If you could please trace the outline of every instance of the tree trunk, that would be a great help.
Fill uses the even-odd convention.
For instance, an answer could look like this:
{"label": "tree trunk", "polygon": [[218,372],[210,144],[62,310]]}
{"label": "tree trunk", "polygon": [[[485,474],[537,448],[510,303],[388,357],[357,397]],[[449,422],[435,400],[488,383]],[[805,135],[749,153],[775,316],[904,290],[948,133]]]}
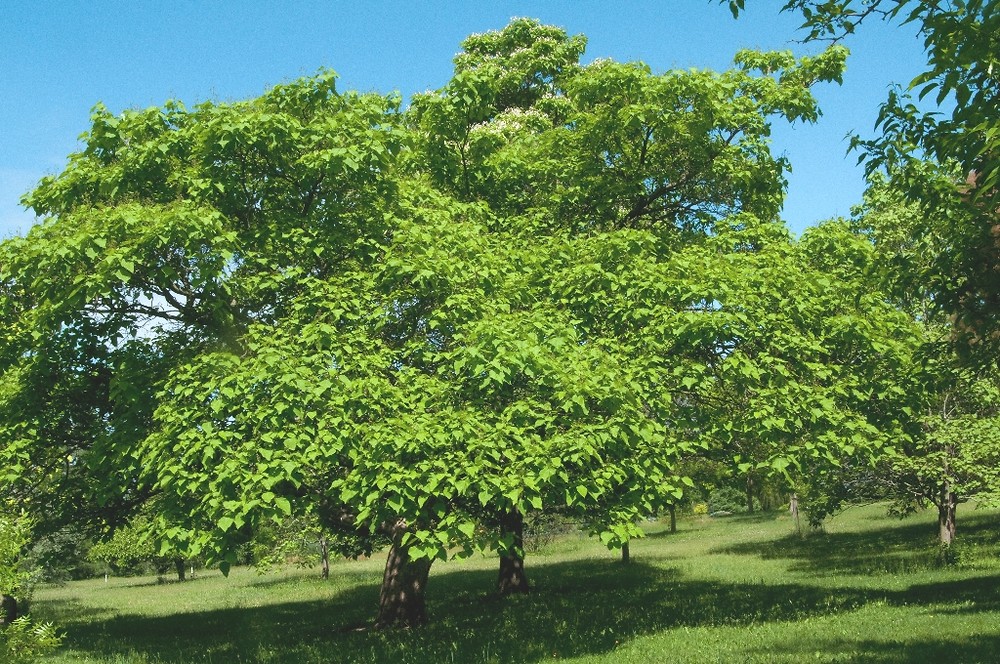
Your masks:
{"label": "tree trunk", "polygon": [[670,520],[670,533],[677,533],[676,510],[676,504],[670,504],[668,510],[669,508]]}
{"label": "tree trunk", "polygon": [[16,599],[11,595],[0,594],[0,619],[0,626],[7,626],[19,617],[18,610],[18,605]]}
{"label": "tree trunk", "polygon": [[754,485],[752,476],[748,474],[746,480],[746,489],[747,509],[748,513],[753,514],[754,512],[754,504],[753,491]]}
{"label": "tree trunk", "polygon": [[319,541],[321,558],[321,576],[323,580],[329,579],[330,564],[329,561],[329,549],[328,542],[325,536],[321,536]]}
{"label": "tree trunk", "polygon": [[789,507],[790,513],[794,520],[796,532],[801,535],[802,533],[801,529],[797,493],[792,493]]}
{"label": "tree trunk", "polygon": [[181,558],[175,558],[174,562],[178,577],[178,581],[183,582],[186,580],[186,569],[185,560]]}
{"label": "tree trunk", "polygon": [[406,523],[400,519],[392,528],[392,542],[386,563],[381,590],[378,615],[374,627],[380,629],[398,627],[409,628],[420,627],[428,622],[425,599],[425,591],[431,565],[431,560],[424,558],[417,560],[410,559],[408,549],[402,545],[402,538],[406,530]]}
{"label": "tree trunk", "polygon": [[939,527],[939,537],[941,545],[945,547],[950,547],[953,543],[956,533],[956,514],[958,498],[956,493],[950,490],[950,485],[946,483],[941,492],[941,497],[938,507],[939,517],[938,521]]}
{"label": "tree trunk", "polygon": [[501,553],[497,588],[500,595],[524,594],[529,592],[529,585],[524,568],[523,534],[524,526],[523,516],[516,508],[500,516],[500,521],[501,534],[513,536],[513,542],[511,547]]}
{"label": "tree trunk", "polygon": [[626,541],[622,546],[621,553],[622,555],[621,559],[623,564],[629,564],[630,560],[630,553],[629,542]]}

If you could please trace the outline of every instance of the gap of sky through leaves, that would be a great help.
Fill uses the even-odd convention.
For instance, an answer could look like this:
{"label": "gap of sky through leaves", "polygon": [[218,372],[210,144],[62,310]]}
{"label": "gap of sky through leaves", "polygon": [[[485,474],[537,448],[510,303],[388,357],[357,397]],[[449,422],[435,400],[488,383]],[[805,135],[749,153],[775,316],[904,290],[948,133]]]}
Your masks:
{"label": "gap of sky through leaves", "polygon": [[[649,0],[612,3],[587,0],[512,1],[475,3],[454,1],[402,2],[391,1],[202,2],[194,0],[155,3],[97,0],[85,3],[35,3],[13,0],[0,3],[0,238],[25,233],[35,219],[18,201],[43,176],[60,172],[69,154],[79,148],[78,136],[89,128],[89,110],[100,101],[116,114],[126,109],[161,105],[171,98],[190,106],[205,100],[229,101],[257,96],[271,86],[330,67],[340,74],[339,90],[397,91],[404,97],[441,86],[448,80],[459,42],[470,34],[503,28],[513,16],[528,16],[589,37],[584,63],[602,57],[622,61],[643,60],[656,72],[674,68],[728,69],[738,49],[792,50],[799,55],[818,53],[823,44],[798,44],[800,16],[779,13],[783,0],[754,2],[737,22],[725,5],[711,0]],[[816,125],[774,125],[772,150],[789,158],[793,168],[783,216],[795,233],[822,219],[849,214],[864,188],[863,171],[846,151],[849,132],[870,136],[879,105],[891,83],[907,84],[920,70],[925,57],[914,27],[871,22],[844,43],[852,50],[843,86],[820,85],[815,92],[824,114]]]}

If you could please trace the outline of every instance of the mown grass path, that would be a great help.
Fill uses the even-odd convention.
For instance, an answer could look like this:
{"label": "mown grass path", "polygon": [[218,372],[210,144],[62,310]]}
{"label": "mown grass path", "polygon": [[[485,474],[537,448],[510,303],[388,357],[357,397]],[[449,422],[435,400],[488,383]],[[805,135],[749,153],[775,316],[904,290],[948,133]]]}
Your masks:
{"label": "mown grass path", "polygon": [[567,536],[527,560],[533,594],[502,600],[491,595],[497,563],[488,557],[433,566],[428,592],[432,626],[416,631],[374,632],[364,629],[376,607],[382,559],[334,565],[329,582],[321,581],[315,571],[290,569],[265,575],[237,568],[227,580],[212,571],[186,583],[162,583],[149,578],[77,582],[36,592],[35,616],[59,624],[67,644],[52,662],[108,664],[375,662],[536,662],[554,660],[581,662],[1000,662],[1000,513],[966,509],[960,518],[959,563],[949,567],[938,566],[932,516],[924,512],[901,522],[884,516],[884,506],[853,508],[830,521],[824,534],[798,537],[786,517],[776,514],[682,521],[679,533],[669,534],[653,523],[646,539],[632,543],[633,563],[624,567],[613,554],[581,536]]}

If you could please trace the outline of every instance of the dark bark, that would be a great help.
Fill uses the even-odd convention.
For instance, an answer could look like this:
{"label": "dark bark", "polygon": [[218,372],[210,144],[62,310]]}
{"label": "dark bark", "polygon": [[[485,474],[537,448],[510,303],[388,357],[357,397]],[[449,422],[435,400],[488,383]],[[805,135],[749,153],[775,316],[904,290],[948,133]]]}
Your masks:
{"label": "dark bark", "polygon": [[939,537],[941,545],[945,547],[950,547],[953,543],[956,533],[956,515],[958,499],[957,494],[950,490],[950,485],[946,484],[941,491],[940,499],[938,503],[938,513]]}
{"label": "dark bark", "polygon": [[375,624],[376,629],[399,627],[410,628],[422,626],[428,622],[425,598],[425,591],[431,565],[431,560],[424,558],[412,560],[406,547],[402,545],[402,538],[406,531],[406,523],[399,521],[391,527],[392,541],[385,568],[381,590],[378,615]]}
{"label": "dark bark", "polygon": [[621,553],[621,559],[623,564],[630,564],[630,553],[629,542],[626,541],[622,546]]}
{"label": "dark bark", "polygon": [[669,508],[670,522],[670,532],[675,534],[677,530],[676,515],[676,505],[670,503]]}
{"label": "dark bark", "polygon": [[0,625],[7,626],[19,617],[17,600],[13,596],[0,594],[0,612],[3,612],[0,616]]}
{"label": "dark bark", "polygon": [[178,577],[178,581],[183,582],[186,580],[186,567],[185,560],[181,558],[175,558],[174,562]]}
{"label": "dark bark", "polygon": [[500,522],[501,534],[513,536],[512,546],[501,552],[497,588],[500,595],[524,594],[529,592],[529,586],[524,567],[524,558],[523,541],[524,521],[523,516],[516,508],[506,513],[500,515]]}
{"label": "dark bark", "polygon": [[329,549],[328,542],[325,536],[320,538],[319,542],[321,558],[321,577],[325,580],[329,579],[330,564],[329,561]]}

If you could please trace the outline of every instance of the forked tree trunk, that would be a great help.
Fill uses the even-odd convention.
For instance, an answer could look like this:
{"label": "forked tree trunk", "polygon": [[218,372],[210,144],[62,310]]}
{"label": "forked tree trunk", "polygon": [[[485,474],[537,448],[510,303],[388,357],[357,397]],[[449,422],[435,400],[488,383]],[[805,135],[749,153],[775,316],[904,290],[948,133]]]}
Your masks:
{"label": "forked tree trunk", "polygon": [[181,558],[175,558],[174,562],[178,577],[178,581],[183,582],[186,580],[186,569],[185,560]]}
{"label": "forked tree trunk", "polygon": [[950,485],[946,483],[941,492],[941,497],[938,506],[938,513],[939,537],[941,545],[945,547],[950,547],[953,543],[956,533],[956,515],[958,498],[956,493],[950,490]]}
{"label": "forked tree trunk", "polygon": [[424,558],[417,560],[410,559],[408,549],[401,544],[402,538],[407,529],[404,521],[399,521],[392,528],[392,541],[385,568],[381,590],[378,615],[374,627],[380,629],[397,627],[412,628],[424,625],[428,620],[425,598],[425,591],[431,565],[431,560]]}
{"label": "forked tree trunk", "polygon": [[505,551],[501,553],[497,588],[500,595],[524,594],[529,592],[529,586],[524,567],[523,533],[524,527],[523,515],[515,508],[508,512],[500,515],[500,523],[501,533],[514,536],[512,546]]}
{"label": "forked tree trunk", "polygon": [[320,537],[319,543],[321,558],[321,576],[323,580],[329,579],[330,564],[329,561],[329,547],[328,542],[325,536]]}
{"label": "forked tree trunk", "polygon": [[0,622],[0,626],[7,626],[19,617],[18,610],[18,605],[16,599],[11,595],[0,594]]}

